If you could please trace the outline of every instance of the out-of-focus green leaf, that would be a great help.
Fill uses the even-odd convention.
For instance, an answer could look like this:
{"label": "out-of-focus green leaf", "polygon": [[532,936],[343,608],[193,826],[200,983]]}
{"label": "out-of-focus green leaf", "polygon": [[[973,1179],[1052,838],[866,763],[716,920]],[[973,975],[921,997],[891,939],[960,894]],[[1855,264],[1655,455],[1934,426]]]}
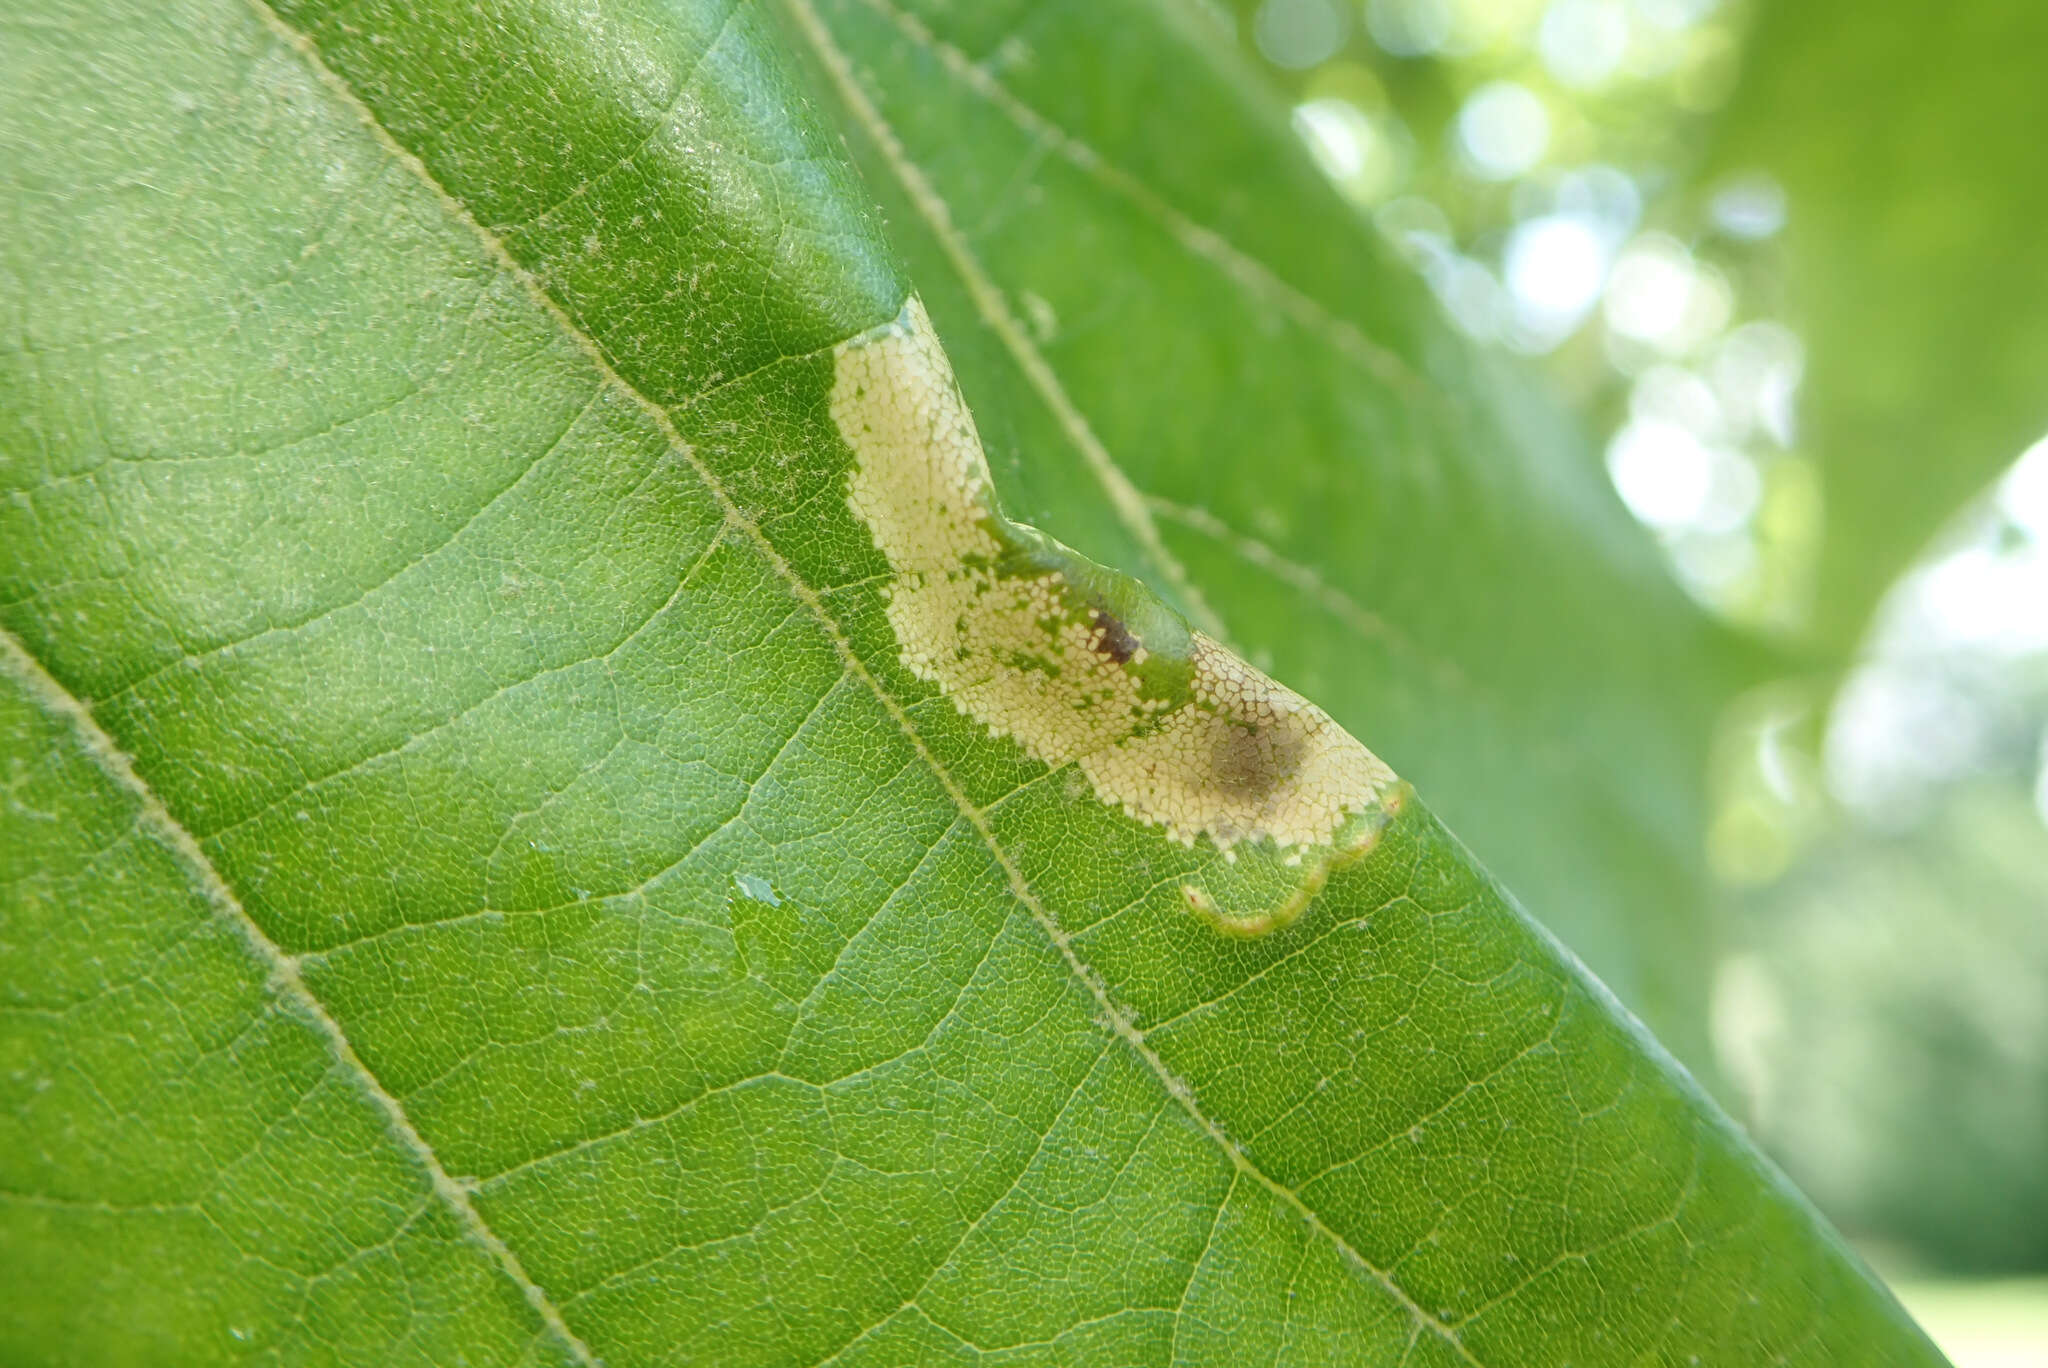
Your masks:
{"label": "out-of-focus green leaf", "polygon": [[2043,176],[2039,129],[2048,125],[2048,84],[2041,79],[2041,54],[2048,49],[2048,7],[2021,0],[1969,0],[1933,7],[1876,7],[1847,0],[1759,4],[1741,88],[1725,118],[1718,163],[1726,170],[1765,169],[1788,191],[1786,286],[1789,316],[1809,344],[1800,439],[1819,461],[1825,481],[1826,519],[1816,592],[1815,625],[1822,644],[1839,652],[1854,646],[1878,597],[1952,514],[2048,427],[2048,260],[2038,248],[2048,216],[2048,176]]}
{"label": "out-of-focus green leaf", "polygon": [[[1053,768],[988,729],[942,654],[909,658],[891,612],[957,570],[1057,596],[1008,620],[1031,643],[1090,593],[1122,617],[1081,654],[1000,660],[991,680],[1124,670],[1181,690],[1194,649],[1147,591],[984,516],[1005,558],[905,570],[857,499],[864,413],[943,417],[918,452],[962,430],[913,371],[848,369],[916,318],[863,191],[802,100],[766,11],[743,5],[37,4],[0,46],[0,260],[12,301],[0,355],[0,1128],[0,1357],[13,1362],[1389,1363],[1938,1362],[1892,1301],[1628,1018],[1403,789],[1345,790],[1351,846],[1180,839],[1092,793],[1095,752]],[[1382,268],[1193,19],[1137,5],[1094,14],[1054,88],[1097,104],[1078,152],[983,96],[946,95],[947,57],[890,13],[796,4],[795,27],[828,104],[850,116],[996,446],[1013,506],[1165,589],[1428,768],[1436,746],[1469,830],[1556,824],[1554,866],[1502,837],[1540,880],[1654,917],[1688,891],[1638,846],[1682,848],[1705,649],[1557,420],[1457,344]],[[957,253],[1071,181],[1055,265],[999,288],[1041,336],[1019,349]],[[1189,891],[1318,893],[1284,930],[1231,938],[1193,911]],[[1218,752],[1152,782],[1285,797],[1297,771]],[[954,134],[944,145],[881,97],[921,80]],[[1003,178],[956,187],[945,154],[983,143]],[[1119,252],[1158,295],[1110,292],[1101,263]],[[1198,131],[1210,160],[1165,155]]]}
{"label": "out-of-focus green leaf", "polygon": [[1961,790],[1920,831],[1846,833],[1812,855],[1755,909],[1756,954],[1738,962],[1729,999],[1753,1105],[1751,1126],[1838,1220],[1946,1267],[1983,1272],[2036,1270],[2048,1254],[2048,1040],[2048,838],[2029,796],[2013,785]]}

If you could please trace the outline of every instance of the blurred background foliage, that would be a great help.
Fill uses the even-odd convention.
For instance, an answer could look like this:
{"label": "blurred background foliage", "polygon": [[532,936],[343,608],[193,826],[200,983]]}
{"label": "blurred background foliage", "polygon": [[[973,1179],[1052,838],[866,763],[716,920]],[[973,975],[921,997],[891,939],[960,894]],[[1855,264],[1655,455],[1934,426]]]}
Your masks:
{"label": "blurred background foliage", "polygon": [[1538,358],[1598,430],[1617,495],[1656,536],[1689,593],[1776,652],[1779,678],[1731,702],[1717,754],[1706,854],[1719,886],[1718,953],[1701,965],[1723,1101],[1902,1288],[1962,1365],[2048,1361],[2048,899],[2048,422],[2048,257],[2037,244],[2048,209],[2039,130],[2048,127],[2048,8],[2030,0],[1976,0],[1935,8],[1845,0],[1209,0],[1292,103],[1295,128],[1333,181],[1421,273],[1458,327],[1475,338]]}

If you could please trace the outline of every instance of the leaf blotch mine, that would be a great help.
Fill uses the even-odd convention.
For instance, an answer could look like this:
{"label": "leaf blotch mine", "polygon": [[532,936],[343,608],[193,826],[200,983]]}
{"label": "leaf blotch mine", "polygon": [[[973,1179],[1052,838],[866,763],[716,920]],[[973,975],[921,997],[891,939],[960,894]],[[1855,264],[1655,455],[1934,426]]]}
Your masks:
{"label": "leaf blotch mine", "polygon": [[895,321],[837,348],[830,415],[854,456],[845,495],[891,569],[882,594],[903,665],[995,736],[1011,738],[1036,761],[1078,769],[1096,798],[1188,847],[1208,846],[1232,864],[1248,851],[1285,868],[1289,890],[1274,909],[1241,916],[1216,911],[1214,897],[1190,883],[1189,906],[1239,935],[1291,922],[1335,868],[1362,853],[1385,821],[1394,774],[1324,712],[1188,625],[1147,589],[999,513],[977,431],[921,304],[913,297]]}

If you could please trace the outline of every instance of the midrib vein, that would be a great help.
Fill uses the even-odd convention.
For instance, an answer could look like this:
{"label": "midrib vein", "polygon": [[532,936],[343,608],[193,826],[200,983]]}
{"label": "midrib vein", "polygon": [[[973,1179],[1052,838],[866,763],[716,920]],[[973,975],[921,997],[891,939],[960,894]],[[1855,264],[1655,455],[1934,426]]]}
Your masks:
{"label": "midrib vein", "polygon": [[[1372,1265],[1295,1192],[1258,1168],[1221,1127],[1200,1108],[1190,1088],[1167,1067],[1073,946],[998,839],[986,815],[932,751],[901,705],[869,670],[819,596],[731,496],[719,478],[681,434],[668,411],[620,375],[597,342],[504,243],[441,184],[424,162],[386,129],[374,111],[325,60],[312,38],[289,25],[263,0],[247,0],[258,21],[305,61],[320,82],[356,115],[372,138],[431,192],[451,218],[471,232],[493,262],[518,283],[614,390],[644,413],[675,452],[689,465],[731,524],[741,530],[818,623],[846,667],[870,691],[976,833],[1002,871],[1009,890],[1043,930],[1074,977],[1093,998],[1105,1026],[1141,1059],[1166,1091],[1227,1158],[1237,1172],[1259,1184],[1399,1305],[1412,1321],[1441,1337],[1466,1361],[1482,1368],[1453,1328],[1420,1306],[1388,1273]],[[852,80],[843,58],[806,0],[790,0],[828,65],[838,56],[836,80]],[[510,1268],[518,1265],[510,1250],[484,1230]],[[1151,520],[1136,489],[1128,489],[1148,527]],[[473,1217],[465,1193],[441,1175]],[[545,1305],[545,1294],[529,1280],[525,1284]],[[588,1361],[588,1350],[572,1339]]]}
{"label": "midrib vein", "polygon": [[196,892],[265,970],[268,991],[295,1009],[323,1039],[334,1061],[381,1114],[389,1134],[427,1174],[433,1194],[451,1210],[469,1238],[490,1257],[579,1364],[600,1368],[599,1359],[569,1327],[545,1291],[527,1274],[517,1256],[490,1227],[408,1117],[401,1102],[389,1092],[353,1048],[341,1026],[301,978],[298,960],[271,939],[249,914],[193,836],[138,774],[130,757],[99,725],[87,707],[45,668],[12,633],[0,627],[0,666],[46,714],[69,725],[81,750],[104,775],[137,805],[138,823],[180,863]]}

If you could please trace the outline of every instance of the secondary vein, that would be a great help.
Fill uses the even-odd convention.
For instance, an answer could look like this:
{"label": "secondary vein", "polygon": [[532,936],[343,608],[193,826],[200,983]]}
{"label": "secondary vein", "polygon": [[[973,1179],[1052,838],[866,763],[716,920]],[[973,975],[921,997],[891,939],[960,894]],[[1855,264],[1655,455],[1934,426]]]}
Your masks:
{"label": "secondary vein", "polygon": [[[1011,892],[1044,931],[1075,978],[1092,997],[1109,1031],[1137,1054],[1169,1094],[1243,1175],[1260,1185],[1337,1250],[1341,1258],[1381,1288],[1417,1324],[1436,1334],[1468,1363],[1479,1365],[1454,1328],[1424,1309],[1386,1272],[1371,1264],[1294,1191],[1261,1170],[1199,1105],[1187,1084],[1174,1075],[1079,954],[998,839],[984,811],[973,803],[949,769],[933,754],[901,705],[869,670],[819,596],[732,497],[717,476],[682,435],[668,411],[621,376],[597,342],[504,243],[441,184],[424,162],[385,128],[373,109],[327,64],[311,38],[288,25],[264,0],[247,0],[262,24],[304,60],[319,80],[356,115],[373,138],[432,193],[453,220],[469,230],[496,265],[519,284],[616,391],[642,411],[696,475],[730,522],[750,539],[798,600],[812,613],[844,664],[871,692],[990,851]],[[838,56],[842,79],[851,82],[851,72],[807,0],[790,0],[798,15],[828,47],[820,57]],[[1133,488],[1129,492],[1149,526],[1141,495]]]}
{"label": "secondary vein", "polygon": [[546,1293],[526,1272],[517,1256],[485,1222],[463,1187],[447,1172],[433,1148],[412,1124],[402,1105],[356,1053],[341,1026],[302,979],[297,959],[272,940],[249,914],[188,829],[179,822],[136,771],[132,760],[99,725],[86,706],[52,676],[15,636],[0,627],[0,669],[49,715],[68,724],[85,756],[137,806],[139,825],[173,855],[202,899],[265,970],[270,992],[293,1008],[321,1036],[334,1060],[382,1115],[389,1133],[426,1173],[433,1193],[452,1211],[470,1239],[491,1257],[579,1364],[599,1368],[599,1360],[568,1326]]}
{"label": "secondary vein", "polygon": [[951,211],[853,75],[850,64],[808,0],[791,0],[790,8],[851,111],[871,137],[969,293],[985,325],[997,336],[1101,485],[1116,516],[1175,591],[1196,626],[1216,640],[1229,641],[1227,629],[1161,537],[1143,495],[1110,454],[1037,346],[1030,340],[996,284],[953,221]]}

